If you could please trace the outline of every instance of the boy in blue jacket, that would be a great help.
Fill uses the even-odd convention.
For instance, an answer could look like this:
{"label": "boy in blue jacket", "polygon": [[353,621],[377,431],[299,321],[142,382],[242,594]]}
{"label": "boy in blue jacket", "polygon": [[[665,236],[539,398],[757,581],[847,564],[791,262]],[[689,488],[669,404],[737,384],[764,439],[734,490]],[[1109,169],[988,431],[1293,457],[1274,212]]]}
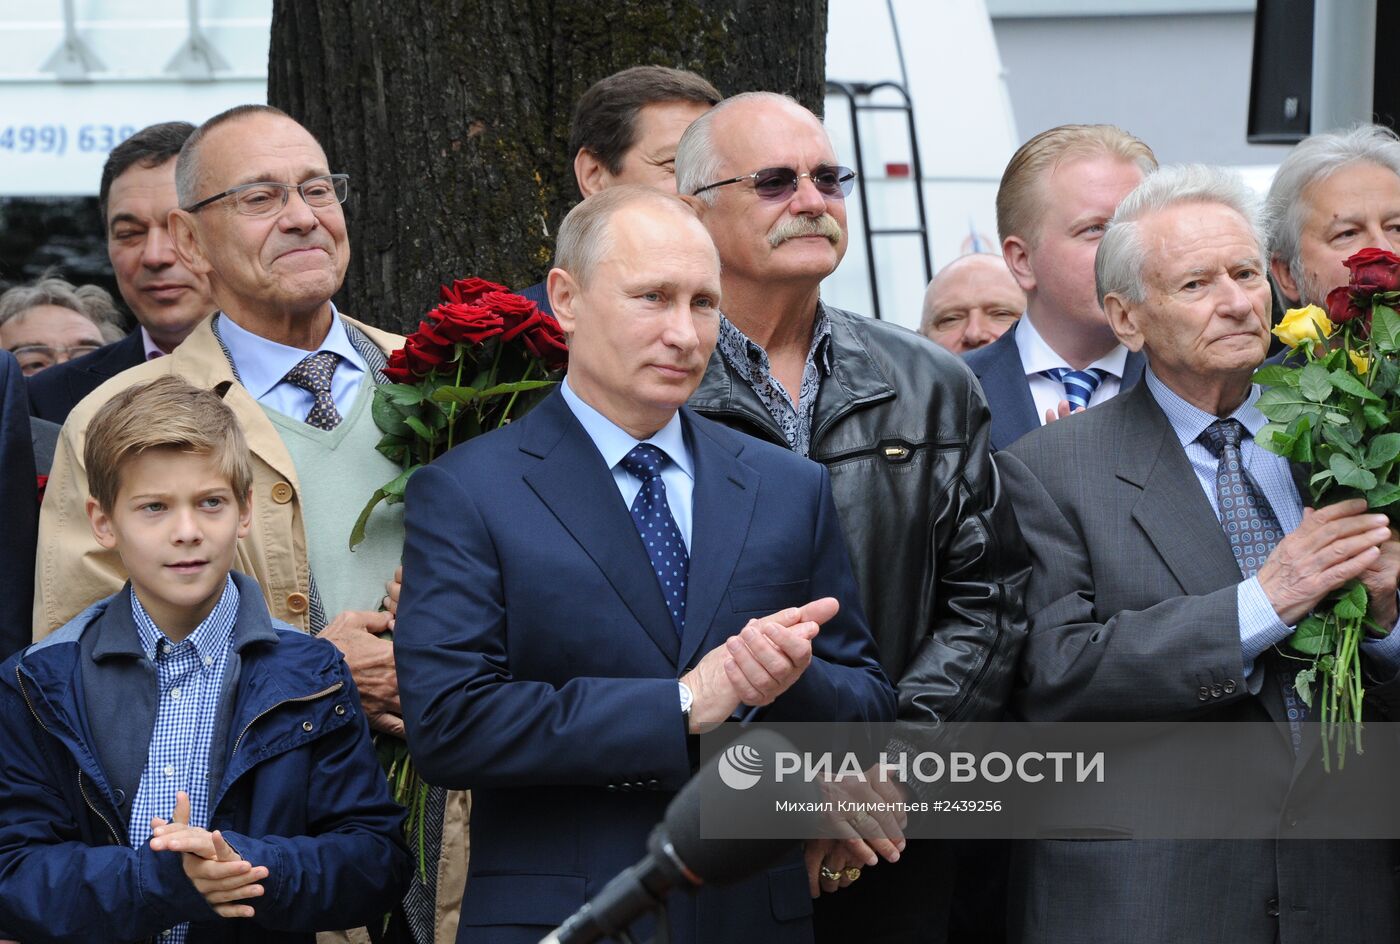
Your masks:
{"label": "boy in blue jacket", "polygon": [[124,589],[0,666],[0,938],[39,941],[311,942],[315,932],[374,924],[397,902],[409,866],[400,831],[402,814],[389,795],[350,674],[335,647],[270,619],[257,583],[233,570],[238,539],[249,532],[252,510],[250,455],[236,419],[217,394],[166,377],[118,393],[92,420],[84,447],[92,494],[86,506],[97,541],[118,554],[131,579]]}

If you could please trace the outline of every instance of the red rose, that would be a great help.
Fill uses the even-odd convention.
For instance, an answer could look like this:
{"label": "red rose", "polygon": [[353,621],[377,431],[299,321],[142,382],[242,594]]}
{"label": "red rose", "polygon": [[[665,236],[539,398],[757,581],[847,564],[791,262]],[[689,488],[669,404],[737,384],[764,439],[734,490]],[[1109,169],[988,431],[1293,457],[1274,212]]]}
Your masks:
{"label": "red rose", "polygon": [[1353,292],[1364,297],[1380,292],[1400,291],[1400,257],[1390,252],[1376,248],[1366,248],[1351,256],[1344,263],[1351,273],[1351,288]]}
{"label": "red rose", "polygon": [[416,379],[407,365],[407,355],[403,349],[397,349],[389,355],[386,366],[382,372],[391,382],[405,384],[412,384]]}
{"label": "red rose", "polygon": [[410,337],[404,349],[407,367],[414,373],[420,375],[426,374],[448,361],[450,355],[444,356],[442,349],[430,343],[426,343],[416,335]]}
{"label": "red rose", "polygon": [[1326,300],[1326,307],[1329,320],[1335,325],[1340,325],[1358,318],[1364,318],[1367,313],[1358,303],[1350,287],[1344,286],[1335,289],[1328,293]]}
{"label": "red rose", "polygon": [[551,372],[561,371],[567,366],[568,352],[566,341],[554,318],[541,314],[540,319],[532,324],[531,329],[521,336],[522,342],[531,354],[542,361],[546,369]]}
{"label": "red rose", "polygon": [[429,314],[429,320],[433,322],[436,333],[450,342],[479,343],[501,333],[504,325],[500,315],[479,304],[443,304]]}
{"label": "red rose", "polygon": [[444,285],[440,289],[441,301],[459,304],[474,304],[482,295],[492,292],[503,292],[508,291],[504,286],[478,278],[475,277],[463,280],[455,280],[450,288]]}

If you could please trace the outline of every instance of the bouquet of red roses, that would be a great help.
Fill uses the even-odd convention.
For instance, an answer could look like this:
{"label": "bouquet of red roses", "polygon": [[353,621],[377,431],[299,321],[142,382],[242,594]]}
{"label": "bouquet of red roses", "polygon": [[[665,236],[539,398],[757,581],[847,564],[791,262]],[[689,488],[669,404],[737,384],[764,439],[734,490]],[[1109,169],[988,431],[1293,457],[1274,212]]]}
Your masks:
{"label": "bouquet of red roses", "polygon": [[563,370],[567,362],[567,347],[557,322],[532,302],[492,282],[472,277],[441,289],[441,302],[390,357],[384,373],[393,383],[376,386],[371,414],[384,435],[376,448],[405,470],[376,491],[359,515],[349,540],[352,548],[362,540],[369,515],[380,502],[401,503],[409,479],[416,470],[461,442],[503,425],[527,411],[556,380],[549,377]]}
{"label": "bouquet of red roses", "polygon": [[[1261,446],[1308,468],[1311,505],[1316,506],[1363,496],[1369,507],[1395,515],[1400,503],[1400,313],[1400,256],[1370,247],[1345,260],[1351,275],[1349,284],[1329,292],[1326,312],[1314,305],[1288,311],[1273,332],[1291,348],[1302,356],[1301,366],[1270,365],[1257,372],[1254,379],[1266,388],[1256,405],[1270,421],[1255,439]],[[1324,744],[1323,760],[1329,770],[1332,751],[1341,767],[1349,745],[1361,752],[1361,713],[1364,691],[1359,649],[1366,632],[1383,636],[1391,630],[1369,620],[1367,591],[1360,581],[1352,581],[1328,597],[1317,610],[1301,622],[1287,642],[1308,664],[1296,676],[1295,687],[1301,699],[1319,713]]]}
{"label": "bouquet of red roses", "polygon": [[[376,449],[405,469],[373,494],[354,525],[349,541],[352,548],[362,541],[368,518],[379,503],[401,503],[409,480],[416,471],[459,443],[504,425],[529,410],[556,381],[568,360],[564,337],[553,317],[543,314],[534,303],[494,283],[472,277],[441,289],[441,303],[427,315],[401,348],[391,353],[384,373],[393,382],[375,386],[371,416],[384,434]],[[409,846],[415,850],[420,876],[427,877],[425,834],[427,787],[417,775],[404,741],[391,735],[375,735],[376,751],[389,779],[394,799],[409,810],[404,827]]]}

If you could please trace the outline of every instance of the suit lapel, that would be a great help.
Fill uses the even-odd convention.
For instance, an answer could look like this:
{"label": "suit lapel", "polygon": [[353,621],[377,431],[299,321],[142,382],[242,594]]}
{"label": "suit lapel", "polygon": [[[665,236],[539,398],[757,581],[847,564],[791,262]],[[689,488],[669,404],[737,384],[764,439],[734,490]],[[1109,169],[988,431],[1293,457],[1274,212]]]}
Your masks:
{"label": "suit lapel", "polygon": [[519,422],[529,425],[520,450],[542,460],[523,476],[529,486],[591,558],[661,652],[678,665],[680,643],[646,550],[613,478],[592,440],[576,419],[557,389]]}
{"label": "suit lapel", "polygon": [[1188,595],[1203,595],[1239,581],[1239,568],[1219,523],[1178,440],[1144,382],[1129,390],[1123,421],[1118,477],[1143,489],[1132,514],[1183,589]]}
{"label": "suit lapel", "polygon": [[718,608],[727,591],[750,526],[758,489],[759,475],[737,458],[743,447],[715,439],[705,422],[688,409],[682,412],[695,469],[690,566],[687,582],[686,620],[678,665],[688,666],[706,639]]}
{"label": "suit lapel", "polygon": [[991,436],[994,448],[1005,449],[1025,434],[1041,426],[1015,339],[1015,325],[988,348],[988,357],[983,367],[977,374],[987,400],[992,419]]}

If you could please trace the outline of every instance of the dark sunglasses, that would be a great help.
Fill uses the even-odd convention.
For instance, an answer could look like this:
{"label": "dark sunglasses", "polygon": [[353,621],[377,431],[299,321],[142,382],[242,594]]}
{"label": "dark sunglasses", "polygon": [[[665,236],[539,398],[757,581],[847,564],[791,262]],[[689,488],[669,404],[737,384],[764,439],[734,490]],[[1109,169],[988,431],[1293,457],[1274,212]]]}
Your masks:
{"label": "dark sunglasses", "polygon": [[821,166],[808,173],[799,173],[791,167],[766,168],[752,173],[713,183],[697,188],[696,194],[722,186],[749,180],[753,182],[755,193],[763,200],[787,200],[795,193],[802,178],[808,178],[823,196],[840,199],[850,194],[856,174],[852,169],[841,166]]}

